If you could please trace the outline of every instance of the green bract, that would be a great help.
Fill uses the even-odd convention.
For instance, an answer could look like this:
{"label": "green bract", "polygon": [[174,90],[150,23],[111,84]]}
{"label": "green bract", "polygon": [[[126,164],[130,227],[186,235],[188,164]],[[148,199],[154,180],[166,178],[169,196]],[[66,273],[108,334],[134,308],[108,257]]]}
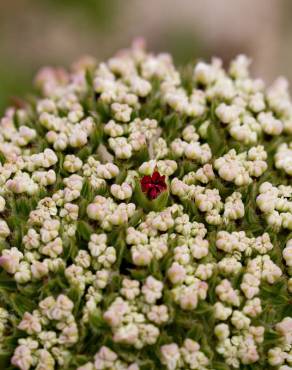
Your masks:
{"label": "green bract", "polygon": [[226,370],[236,368],[245,370],[292,369],[292,320],[291,303],[292,281],[292,108],[287,81],[280,77],[270,88],[249,76],[249,59],[242,55],[233,60],[226,72],[219,59],[213,59],[210,64],[200,61],[183,69],[176,69],[169,54],[154,55],[146,52],[140,43],[103,63],[97,64],[93,58],[83,58],[74,64],[69,72],[59,68],[43,68],[35,79],[36,93],[20,107],[8,107],[0,126],[0,369],[77,370],[168,369]]}

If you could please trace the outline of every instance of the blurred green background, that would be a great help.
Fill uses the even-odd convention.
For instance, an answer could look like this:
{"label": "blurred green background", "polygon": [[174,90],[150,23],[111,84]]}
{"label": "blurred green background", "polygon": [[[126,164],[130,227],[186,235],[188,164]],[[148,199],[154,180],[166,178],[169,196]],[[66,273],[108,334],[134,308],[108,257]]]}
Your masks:
{"label": "blurred green background", "polygon": [[136,36],[145,36],[149,50],[171,52],[178,64],[198,58],[209,58],[213,55],[221,57],[226,62],[242,51],[252,57],[254,74],[271,81],[279,74],[285,75],[292,81],[292,25],[291,21],[292,7],[292,0],[158,0],[36,0],[0,0],[0,113],[6,107],[14,96],[22,96],[29,91],[33,76],[42,65],[68,65],[81,55],[90,54],[102,60],[120,48],[128,46]]}

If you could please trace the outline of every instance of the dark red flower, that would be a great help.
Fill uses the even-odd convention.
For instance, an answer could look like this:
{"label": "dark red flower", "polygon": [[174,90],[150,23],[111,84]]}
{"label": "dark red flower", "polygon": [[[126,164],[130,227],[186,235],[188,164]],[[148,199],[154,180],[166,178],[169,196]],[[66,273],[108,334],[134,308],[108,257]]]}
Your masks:
{"label": "dark red flower", "polygon": [[152,200],[156,198],[160,195],[160,193],[166,190],[167,186],[165,180],[165,176],[161,176],[157,170],[155,170],[152,175],[153,176],[145,176],[140,180],[142,191],[147,194],[147,197]]}

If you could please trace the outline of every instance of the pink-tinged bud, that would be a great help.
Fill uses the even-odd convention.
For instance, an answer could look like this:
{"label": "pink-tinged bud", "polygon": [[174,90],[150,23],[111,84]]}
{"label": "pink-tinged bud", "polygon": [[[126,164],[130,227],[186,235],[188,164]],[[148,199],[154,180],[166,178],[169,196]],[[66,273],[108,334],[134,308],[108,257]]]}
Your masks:
{"label": "pink-tinged bud", "polygon": [[146,248],[139,248],[141,249],[137,250],[138,249],[132,250],[132,259],[134,264],[138,266],[145,266],[149,265],[153,257],[152,252],[145,247]]}
{"label": "pink-tinged bud", "polygon": [[40,279],[45,276],[48,275],[48,267],[45,263],[38,261],[36,261],[32,264],[31,269],[32,274],[36,279]]}
{"label": "pink-tinged bud", "polygon": [[292,339],[292,318],[290,317],[285,317],[281,322],[276,325],[276,330],[284,336],[287,336]]}
{"label": "pink-tinged bud", "polygon": [[176,262],[172,264],[167,273],[169,280],[174,284],[182,284],[186,276],[186,272],[183,266],[182,266]]}
{"label": "pink-tinged bud", "polygon": [[11,363],[19,368],[19,369],[24,370],[29,370],[33,362],[33,359],[31,355],[31,351],[29,347],[25,345],[21,345],[17,347],[11,360]]}
{"label": "pink-tinged bud", "polygon": [[196,308],[198,303],[198,298],[196,292],[190,290],[188,293],[187,291],[185,295],[184,293],[180,299],[180,305],[183,310],[192,310]]}
{"label": "pink-tinged bud", "polygon": [[109,310],[110,311],[105,312],[104,317],[105,320],[110,326],[115,327],[119,325],[121,320],[120,319],[119,315],[115,315],[117,314],[113,311]]}
{"label": "pink-tinged bud", "polygon": [[15,180],[16,179],[11,180],[11,179],[7,181],[6,184],[7,189],[13,192],[14,193],[19,194],[25,191],[25,187],[23,182]]}
{"label": "pink-tinged bud", "polygon": [[7,255],[5,256],[0,257],[0,266],[9,273],[12,274],[14,274],[16,271],[18,265],[15,260],[14,260],[12,256]]}
{"label": "pink-tinged bud", "polygon": [[20,252],[19,252],[17,248],[14,247],[10,249],[12,250],[4,250],[2,255],[0,258],[0,266],[6,271],[11,274],[17,273],[16,272],[19,266],[20,259],[24,255]]}
{"label": "pink-tinged bud", "polygon": [[99,218],[99,214],[100,208],[97,204],[93,203],[92,203],[88,205],[87,210],[88,217],[91,219],[98,220]]}

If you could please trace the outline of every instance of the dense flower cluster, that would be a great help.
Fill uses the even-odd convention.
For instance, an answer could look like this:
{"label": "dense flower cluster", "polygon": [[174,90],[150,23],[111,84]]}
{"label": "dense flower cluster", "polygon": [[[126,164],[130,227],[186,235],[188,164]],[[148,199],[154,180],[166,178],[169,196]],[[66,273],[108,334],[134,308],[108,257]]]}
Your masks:
{"label": "dense flower cluster", "polygon": [[0,124],[0,368],[27,370],[148,370],[152,369],[181,370],[263,370],[268,369],[287,370],[292,368],[292,177],[292,108],[287,81],[282,78],[266,89],[263,80],[250,78],[249,59],[241,54],[232,61],[227,71],[223,69],[221,60],[214,58],[210,64],[200,61],[191,68],[176,69],[169,54],[154,55],[146,52],[141,42],[136,42],[131,49],[123,50],[103,64],[87,56],[74,64],[70,72],[57,68],[43,68],[35,78],[36,94],[20,106],[8,108]]}

